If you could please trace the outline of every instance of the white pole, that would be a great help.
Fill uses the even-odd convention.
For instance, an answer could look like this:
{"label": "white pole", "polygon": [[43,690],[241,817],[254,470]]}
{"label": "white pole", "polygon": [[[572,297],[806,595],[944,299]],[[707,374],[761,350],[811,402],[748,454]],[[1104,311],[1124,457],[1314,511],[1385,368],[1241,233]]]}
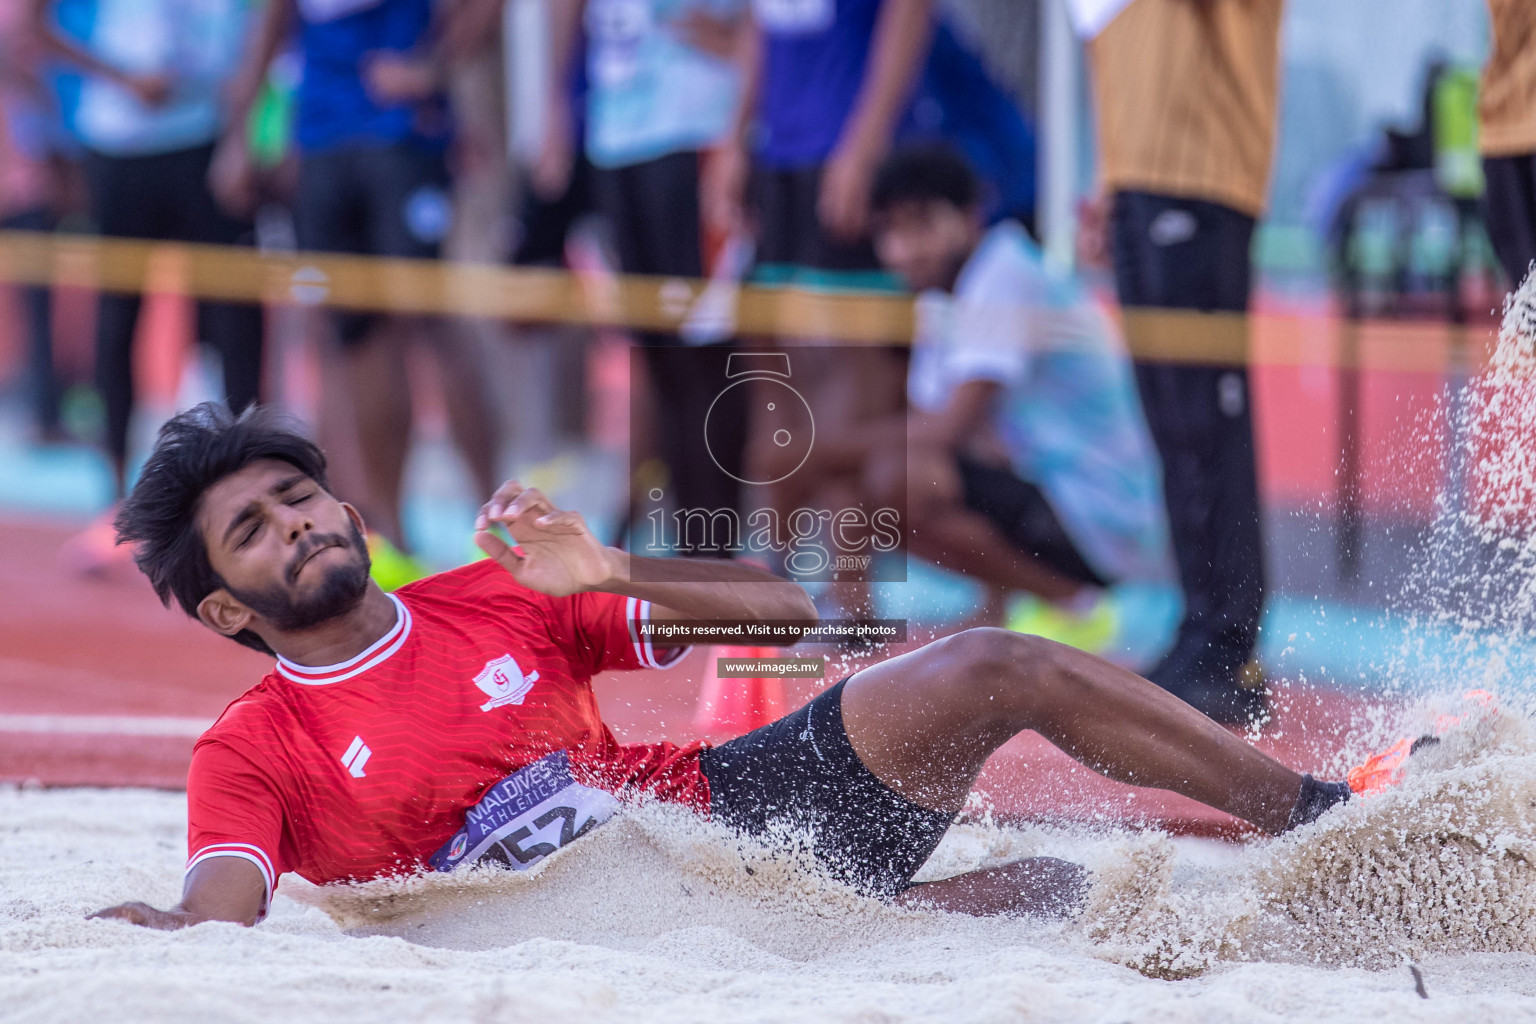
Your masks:
{"label": "white pole", "polygon": [[513,0],[505,9],[503,25],[506,43],[505,50],[510,66],[508,78],[509,151],[515,162],[526,164],[536,158],[543,143],[546,102],[545,94],[550,57],[548,53],[549,13],[545,0]]}
{"label": "white pole", "polygon": [[1039,121],[1037,221],[1046,258],[1057,267],[1070,267],[1074,261],[1075,206],[1078,177],[1080,50],[1064,0],[1040,0],[1041,58],[1039,64]]}

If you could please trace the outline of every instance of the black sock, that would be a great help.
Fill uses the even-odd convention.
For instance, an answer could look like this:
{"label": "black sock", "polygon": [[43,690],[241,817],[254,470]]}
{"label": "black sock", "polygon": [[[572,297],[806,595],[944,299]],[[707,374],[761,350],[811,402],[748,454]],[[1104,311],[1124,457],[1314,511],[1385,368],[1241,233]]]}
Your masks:
{"label": "black sock", "polygon": [[1304,774],[1299,792],[1288,821],[1287,831],[1314,821],[1335,805],[1346,802],[1352,796],[1348,782],[1320,782],[1308,774]]}

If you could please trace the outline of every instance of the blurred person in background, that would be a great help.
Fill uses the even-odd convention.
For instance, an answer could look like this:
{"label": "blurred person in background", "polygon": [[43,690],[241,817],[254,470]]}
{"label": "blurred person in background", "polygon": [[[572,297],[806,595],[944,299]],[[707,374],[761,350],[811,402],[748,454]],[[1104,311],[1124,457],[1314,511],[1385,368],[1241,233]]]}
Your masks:
{"label": "blurred person in background", "polygon": [[1491,242],[1511,288],[1519,287],[1536,255],[1536,6],[1525,0],[1488,0],[1492,42],[1479,93],[1479,138],[1485,178],[1486,222]]}
{"label": "blurred person in background", "polygon": [[[84,166],[92,222],[103,236],[217,244],[251,244],[253,226],[217,203],[209,185],[217,140],[225,129],[243,131],[244,119],[229,120],[222,96],[248,27],[250,4],[245,0],[94,0],[87,32],[80,39],[61,32],[53,16],[58,0],[24,0],[31,34],[43,53],[76,69],[84,75],[74,126],[85,149]],[[126,491],[129,429],[134,404],[133,347],[142,303],[140,295],[103,293],[98,304],[95,377],[105,408],[105,444],[112,474],[114,508]],[[199,302],[197,336],[217,350],[222,366],[226,402],[236,412],[257,401],[262,378],[263,316],[254,304]],[[116,547],[109,512],[70,543],[65,556],[81,570],[93,571],[127,558],[128,551]]]}
{"label": "blurred person in background", "polygon": [[1016,220],[986,226],[981,185],[966,161],[948,148],[927,146],[899,151],[882,167],[872,188],[873,238],[882,263],[920,296],[908,384],[907,451],[889,444],[902,430],[875,425],[862,437],[818,439],[818,444],[845,445],[874,502],[890,505],[902,496],[880,493],[902,477],[888,461],[906,457],[910,551],[1004,592],[1026,592],[1051,600],[1059,614],[1041,617],[1033,602],[1018,602],[1008,625],[1091,649],[1104,647],[1116,631],[1111,608],[1099,598],[1111,582],[1169,579],[1172,568],[1156,453],[1140,408],[1130,363],[1105,315],[1075,279],[1048,270],[1039,247]]}
{"label": "blurred person in background", "polygon": [[979,180],[979,210],[988,224],[1007,219],[1016,220],[1034,236],[1037,157],[1035,127],[1014,98],[990,73],[973,38],[962,33],[963,25],[954,26],[942,18],[935,26],[932,43],[909,111],[897,132],[898,146],[946,145],[962,156]]}
{"label": "blurred person in background", "polygon": [[[553,0],[545,142],[530,178],[535,192],[548,202],[567,194],[579,146],[590,163],[592,197],[612,229],[620,269],[623,273],[698,279],[705,276],[708,250],[700,204],[700,174],[706,152],[724,140],[738,108],[739,72],[734,59],[743,39],[747,0]],[[667,474],[666,492],[675,508],[736,510],[746,425],[741,415],[728,425],[712,420],[712,447],[706,447],[701,427],[726,375],[730,342],[683,350],[676,335],[651,331],[636,335],[645,352],[655,409],[654,438]],[[572,64],[580,52],[585,26],[585,110],[573,110]]]}
{"label": "blurred person in background", "polygon": [[[274,58],[293,32],[304,64],[295,104],[294,131],[300,166],[293,213],[300,250],[418,259],[436,259],[452,225],[448,152],[454,134],[444,88],[451,68],[479,46],[500,20],[500,0],[270,0],[231,88],[231,107],[238,115],[249,110]],[[403,478],[412,436],[412,399],[407,360],[411,340],[428,340],[442,367],[449,426],[477,489],[493,488],[497,470],[496,431],[477,349],[435,317],[338,312],[329,317],[339,354],[328,344],[321,364],[342,383],[322,405],[322,432],[336,432],[335,446],[356,456],[337,463],[339,485],[367,513],[375,577],[389,589],[421,577],[426,571],[410,554],[402,519]],[[254,181],[244,134],[234,130],[225,139],[216,185],[230,204],[250,203]],[[338,415],[350,403],[351,417]]]}
{"label": "blurred person in background", "polygon": [[[49,231],[55,227],[60,199],[58,183],[62,127],[53,97],[42,79],[36,44],[20,4],[0,4],[0,230]],[[27,338],[27,391],[36,439],[44,443],[62,440],[59,385],[54,369],[51,295],[47,285],[30,285],[19,289]]]}
{"label": "blurred person in background", "polygon": [[[705,216],[719,231],[755,233],[756,282],[817,288],[892,290],[894,283],[880,267],[868,235],[870,186],[908,111],[928,54],[934,29],[931,0],[753,0],[747,39],[740,49],[743,89],[729,132],[705,168]],[[795,351],[792,372],[814,418],[818,436],[832,436],[900,412],[904,361],[901,353],[831,351],[812,347]],[[746,478],[783,481],[770,487],[765,499],[784,513],[799,506],[807,487],[816,488],[822,469],[812,464],[782,480],[795,466],[779,465],[793,449],[775,447],[773,424],[749,423]],[[827,608],[828,616],[868,617],[869,607]]]}
{"label": "blurred person in background", "polygon": [[[1131,0],[1086,44],[1096,91],[1101,183],[1109,198],[1107,237],[1130,347],[1155,340],[1161,321],[1138,316],[1139,310],[1230,314],[1213,318],[1192,317],[1176,336],[1212,333],[1221,348],[1245,353],[1251,280],[1250,242],[1265,201],[1276,134],[1282,0]],[[1266,588],[1247,367],[1138,359],[1136,373],[1145,413],[1161,457],[1168,514],[1185,607],[1173,646],[1147,677],[1223,722],[1247,721],[1263,712],[1262,679],[1252,661]]]}
{"label": "blurred person in background", "polygon": [[766,283],[792,282],[852,287],[882,279],[868,236],[869,193],[875,170],[889,151],[928,54],[933,30],[932,0],[753,0],[752,41],[742,47],[745,74],[735,117],[705,180],[706,200],[712,221],[731,230],[745,224],[744,201],[750,186],[750,205],[757,232],[757,278]]}
{"label": "blurred person in background", "polygon": [[[512,119],[535,124],[518,151],[520,178],[520,207],[511,261],[515,266],[565,267],[569,255],[567,244],[578,226],[597,213],[592,191],[592,167],[585,147],[589,84],[586,50],[589,44],[579,10],[573,14],[544,0],[546,19],[540,41],[542,48],[549,50],[545,76],[518,92],[512,103]],[[562,31],[570,32],[569,40],[561,37]],[[556,130],[563,130],[563,138],[555,137]]]}
{"label": "blurred person in background", "polygon": [[[579,52],[568,60],[566,79],[553,83],[552,76],[531,76],[519,86],[516,74],[510,99],[511,145],[516,169],[510,259],[513,266],[579,270],[590,264],[601,264],[591,228],[599,219],[592,194],[592,168],[584,149],[587,83],[584,33],[578,31],[573,44]],[[516,393],[509,409],[519,457],[554,466],[571,443],[582,444],[592,430],[589,356],[594,333],[586,324],[522,323],[509,333],[508,356],[517,362]],[[541,122],[556,101],[547,91],[556,87],[564,93],[563,108],[570,111],[569,136],[563,147],[572,158],[561,185],[552,176],[533,173],[547,146],[548,133]],[[548,48],[549,26],[542,23],[535,37],[540,53]],[[543,482],[549,490],[558,488],[561,472]],[[520,48],[512,60],[522,60],[527,51]]]}

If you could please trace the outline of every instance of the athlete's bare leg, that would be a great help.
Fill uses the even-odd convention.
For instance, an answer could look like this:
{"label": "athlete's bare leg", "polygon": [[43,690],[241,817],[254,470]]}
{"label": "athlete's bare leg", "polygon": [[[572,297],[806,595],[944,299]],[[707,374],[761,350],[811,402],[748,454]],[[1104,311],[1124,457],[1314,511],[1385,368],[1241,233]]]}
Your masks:
{"label": "athlete's bare leg", "polygon": [[475,332],[478,325],[472,322],[451,322],[436,318],[423,318],[417,325],[418,332],[428,342],[439,364],[450,433],[479,494],[492,494],[498,482],[498,424],[486,380],[487,369],[480,338]]}
{"label": "athlete's bare leg", "polygon": [[[962,484],[952,450],[915,447],[907,453],[908,513],[907,543],[911,552],[961,574],[1010,591],[1026,591],[1055,602],[1070,599],[1082,589],[1082,583],[1065,577],[1017,548],[990,519],[964,505]],[[890,476],[889,472],[882,473],[873,458],[865,476]],[[883,494],[878,499],[886,503],[899,499],[899,495]]]}
{"label": "athlete's bare leg", "polygon": [[930,517],[913,517],[909,530],[909,551],[953,571],[1011,591],[1025,591],[1050,601],[1066,601],[1083,590],[1083,584],[1059,574],[1040,561],[1021,551],[986,517],[962,506],[954,506]]}
{"label": "athlete's bare leg", "polygon": [[[1093,656],[1042,638],[985,627],[962,632],[853,675],[841,697],[843,721],[850,743],[864,765],[886,785],[927,809],[958,813],[988,756],[1014,735],[1032,729],[1086,766],[1120,782],[1175,791],[1276,833],[1285,830],[1302,784],[1302,776],[1264,754],[1158,686]],[[945,894],[963,890],[966,883],[954,882]],[[921,900],[927,887],[917,887],[910,896]]]}
{"label": "athlete's bare leg", "polygon": [[407,549],[401,516],[401,501],[405,466],[412,435],[412,402],[406,358],[410,322],[408,318],[388,315],[371,324],[368,335],[347,348],[343,355],[355,420],[351,424],[367,490],[353,500],[370,526],[403,551]]}

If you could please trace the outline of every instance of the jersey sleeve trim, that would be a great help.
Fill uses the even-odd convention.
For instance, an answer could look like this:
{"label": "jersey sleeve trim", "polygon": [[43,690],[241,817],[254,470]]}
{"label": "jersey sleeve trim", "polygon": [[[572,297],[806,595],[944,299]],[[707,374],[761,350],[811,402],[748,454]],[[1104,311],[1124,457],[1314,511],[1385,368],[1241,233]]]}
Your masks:
{"label": "jersey sleeve trim", "polygon": [[265,892],[262,912],[264,916],[270,904],[275,886],[275,877],[271,859],[265,851],[254,845],[242,843],[219,843],[204,847],[191,856],[187,864],[184,873],[184,878],[199,864],[207,860],[218,857],[234,857],[244,859],[254,864],[261,873],[264,882]]}
{"label": "jersey sleeve trim", "polygon": [[686,646],[666,648],[657,654],[650,638],[641,634],[639,626],[650,621],[651,602],[630,597],[626,599],[625,613],[631,641],[634,647],[637,660],[641,666],[658,669],[670,667],[682,658],[690,649]]}

